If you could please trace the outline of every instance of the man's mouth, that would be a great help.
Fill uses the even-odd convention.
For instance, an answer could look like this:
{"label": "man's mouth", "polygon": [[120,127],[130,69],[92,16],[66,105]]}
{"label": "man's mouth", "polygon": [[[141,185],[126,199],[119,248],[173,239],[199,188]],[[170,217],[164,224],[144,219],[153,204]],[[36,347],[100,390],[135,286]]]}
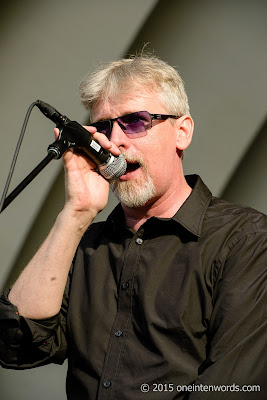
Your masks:
{"label": "man's mouth", "polygon": [[136,162],[128,162],[127,160],[127,166],[126,173],[135,171],[136,170],[139,168],[140,168],[140,163]]}

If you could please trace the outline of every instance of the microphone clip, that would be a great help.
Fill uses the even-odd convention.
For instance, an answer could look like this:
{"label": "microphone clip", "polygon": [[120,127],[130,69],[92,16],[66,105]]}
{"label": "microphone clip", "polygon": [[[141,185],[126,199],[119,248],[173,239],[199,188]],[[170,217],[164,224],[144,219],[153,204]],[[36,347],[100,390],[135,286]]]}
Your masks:
{"label": "microphone clip", "polygon": [[77,122],[68,120],[68,123],[62,124],[59,128],[59,136],[57,140],[48,146],[47,153],[54,153],[56,159],[60,159],[63,155],[68,149],[78,147],[80,148],[88,146],[88,145],[91,140],[90,136],[88,133],[88,131],[79,124]]}

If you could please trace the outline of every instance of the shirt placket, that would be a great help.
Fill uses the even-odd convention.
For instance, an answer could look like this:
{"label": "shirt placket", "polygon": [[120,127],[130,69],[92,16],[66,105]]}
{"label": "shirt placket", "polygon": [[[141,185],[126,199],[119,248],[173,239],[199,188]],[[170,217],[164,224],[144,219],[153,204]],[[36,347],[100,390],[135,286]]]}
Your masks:
{"label": "shirt placket", "polygon": [[118,305],[117,312],[111,332],[109,342],[107,353],[105,359],[104,365],[99,387],[98,395],[97,399],[101,400],[114,399],[114,390],[118,389],[116,380],[119,374],[122,360],[123,357],[128,357],[123,352],[125,340],[127,340],[127,333],[132,314],[132,299],[134,276],[138,268],[141,253],[142,253],[145,242],[143,238],[143,230],[139,230],[132,238],[126,254],[124,258],[124,262],[122,266],[121,277],[118,290]]}

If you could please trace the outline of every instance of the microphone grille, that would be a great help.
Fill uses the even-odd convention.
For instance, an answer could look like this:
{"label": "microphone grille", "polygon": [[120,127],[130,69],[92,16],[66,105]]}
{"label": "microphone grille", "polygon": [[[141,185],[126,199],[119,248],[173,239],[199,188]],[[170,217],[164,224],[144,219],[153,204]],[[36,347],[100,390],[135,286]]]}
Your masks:
{"label": "microphone grille", "polygon": [[113,156],[111,161],[105,165],[100,166],[99,169],[100,174],[107,180],[119,178],[121,176],[126,172],[127,167],[127,163],[123,155],[121,154],[117,157]]}

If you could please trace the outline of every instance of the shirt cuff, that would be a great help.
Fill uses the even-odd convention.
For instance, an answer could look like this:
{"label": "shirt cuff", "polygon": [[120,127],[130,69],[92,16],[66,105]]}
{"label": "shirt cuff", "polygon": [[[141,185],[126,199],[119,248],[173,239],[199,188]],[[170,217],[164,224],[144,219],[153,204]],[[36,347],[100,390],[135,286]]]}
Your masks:
{"label": "shirt cuff", "polygon": [[26,339],[42,351],[49,352],[51,348],[51,339],[54,335],[60,323],[60,312],[54,316],[44,319],[31,319],[20,316],[17,307],[8,300],[10,289],[6,289],[0,299],[0,338],[2,342],[11,347],[20,345],[20,343]]}

